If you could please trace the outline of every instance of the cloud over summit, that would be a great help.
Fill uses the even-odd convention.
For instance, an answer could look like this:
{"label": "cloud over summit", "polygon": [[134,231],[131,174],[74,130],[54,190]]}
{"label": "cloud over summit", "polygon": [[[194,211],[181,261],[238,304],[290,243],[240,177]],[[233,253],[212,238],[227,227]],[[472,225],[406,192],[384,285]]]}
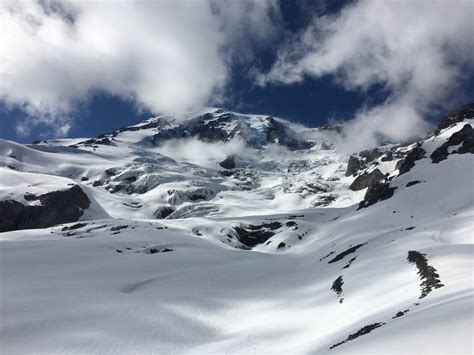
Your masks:
{"label": "cloud over summit", "polygon": [[19,130],[27,130],[28,125],[40,122],[49,123],[56,127],[59,135],[66,133],[70,123],[68,118],[78,104],[87,102],[93,92],[103,92],[136,102],[137,106],[160,112],[177,113],[209,102],[228,81],[232,56],[231,49],[238,47],[244,49],[251,38],[246,33],[236,38],[237,26],[245,25],[246,30],[260,33],[252,42],[266,41],[271,33],[270,11],[274,11],[274,4],[266,1],[163,1],[93,1],[75,2],[41,1],[1,1],[0,6],[0,21],[2,28],[0,47],[0,98],[10,107],[20,107],[30,115],[29,123]]}
{"label": "cloud over summit", "polygon": [[[27,135],[30,129],[40,122],[52,127],[57,135],[67,135],[77,109],[85,107],[94,94],[105,93],[132,102],[138,110],[179,114],[199,106],[222,104],[227,94],[232,95],[235,65],[249,69],[245,79],[264,87],[268,85],[292,85],[310,80],[330,80],[345,90],[366,93],[367,104],[359,108],[345,125],[349,149],[360,149],[374,145],[381,139],[398,141],[424,132],[427,126],[426,117],[459,98],[459,88],[474,71],[474,39],[473,32],[474,4],[471,0],[351,1],[338,12],[330,13],[323,11],[328,3],[324,0],[315,2],[297,1],[301,9],[312,9],[309,25],[296,31],[287,29],[281,12],[284,7],[277,0],[127,1],[109,1],[5,0],[0,3],[0,101],[6,107],[23,109],[29,118],[17,123],[18,133]],[[384,102],[374,105],[369,92],[379,87],[384,93]],[[275,48],[277,56],[263,59],[258,56]],[[259,66],[270,61],[270,69],[264,73]]]}

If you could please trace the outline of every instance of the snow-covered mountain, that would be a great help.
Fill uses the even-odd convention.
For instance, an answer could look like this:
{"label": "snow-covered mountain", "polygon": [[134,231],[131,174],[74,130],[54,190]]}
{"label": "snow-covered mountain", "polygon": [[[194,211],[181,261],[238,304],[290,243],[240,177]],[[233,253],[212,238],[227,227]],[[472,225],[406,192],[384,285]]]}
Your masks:
{"label": "snow-covered mountain", "polygon": [[472,353],[473,316],[474,138],[474,103],[447,115],[433,134],[413,142],[387,145],[349,155],[337,150],[337,143],[345,139],[343,126],[308,128],[273,117],[242,114],[211,108],[178,119],[162,115],[96,138],[47,140],[28,145],[0,140],[0,333],[0,344],[4,353],[316,353]]}

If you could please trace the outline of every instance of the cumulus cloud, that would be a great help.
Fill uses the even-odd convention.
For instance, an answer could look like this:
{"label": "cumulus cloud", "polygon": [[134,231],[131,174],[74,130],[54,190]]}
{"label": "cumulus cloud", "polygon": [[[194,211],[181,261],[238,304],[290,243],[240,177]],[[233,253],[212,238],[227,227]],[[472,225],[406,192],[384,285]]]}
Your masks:
{"label": "cumulus cloud", "polygon": [[[257,43],[270,40],[274,17],[277,11],[274,2],[261,0],[257,1],[178,1],[172,0],[150,1],[94,1],[72,2],[48,0],[14,1],[0,1],[0,98],[7,107],[19,107],[28,113],[29,119],[18,126],[19,132],[27,133],[29,128],[37,123],[49,124],[59,134],[65,134],[70,128],[75,109],[86,102],[96,92],[105,92],[133,102],[139,107],[154,111],[177,114],[212,101],[229,80],[229,69],[237,50],[244,52]],[[243,25],[247,31],[241,31]]]}
{"label": "cumulus cloud", "polygon": [[270,83],[290,84],[302,81],[308,76],[318,78],[331,75],[337,84],[348,90],[368,90],[377,85],[389,93],[385,103],[361,108],[346,126],[349,149],[361,149],[375,145],[379,139],[399,140],[422,133],[427,128],[426,116],[450,100],[465,77],[465,69],[474,66],[474,41],[472,20],[474,16],[474,6],[471,0],[451,0],[382,1],[366,0],[346,6],[339,14],[314,18],[312,24],[293,39],[279,51],[277,60],[269,72],[258,77],[261,86]]}

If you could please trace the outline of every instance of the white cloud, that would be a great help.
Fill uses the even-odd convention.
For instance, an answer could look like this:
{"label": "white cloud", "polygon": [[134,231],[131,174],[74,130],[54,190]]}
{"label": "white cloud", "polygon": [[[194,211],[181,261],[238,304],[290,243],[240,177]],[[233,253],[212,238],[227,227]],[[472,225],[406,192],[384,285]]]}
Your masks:
{"label": "white cloud", "polygon": [[[172,0],[150,1],[98,1],[66,2],[65,1],[0,1],[0,97],[6,105],[20,107],[30,115],[29,121],[19,125],[19,132],[28,133],[28,128],[38,123],[49,124],[60,135],[68,132],[75,108],[86,103],[94,92],[100,91],[134,101],[138,105],[158,112],[179,113],[212,101],[229,80],[229,67],[238,49],[251,48],[255,43],[269,40],[273,25],[271,17],[277,9],[272,1],[178,1]],[[240,31],[244,25],[247,32]]]}
{"label": "white cloud", "polygon": [[398,140],[422,133],[428,124],[422,119],[434,109],[447,103],[454,95],[458,86],[465,77],[465,68],[474,66],[474,38],[473,33],[474,3],[470,0],[434,0],[388,1],[366,0],[347,6],[340,14],[315,18],[312,24],[280,50],[277,61],[268,73],[259,77],[260,84],[275,83],[290,84],[304,80],[305,76],[320,78],[326,75],[333,75],[338,84],[349,90],[366,90],[379,83],[389,92],[389,97],[383,104],[369,108],[361,108],[346,128],[350,149],[361,149],[375,145],[378,138]]}
{"label": "white cloud", "polygon": [[178,161],[184,161],[213,169],[218,168],[216,161],[224,160],[227,156],[240,155],[246,151],[246,146],[244,141],[237,138],[227,142],[221,143],[213,143],[205,142],[196,138],[189,138],[185,139],[172,139],[159,146],[157,149],[160,153]]}

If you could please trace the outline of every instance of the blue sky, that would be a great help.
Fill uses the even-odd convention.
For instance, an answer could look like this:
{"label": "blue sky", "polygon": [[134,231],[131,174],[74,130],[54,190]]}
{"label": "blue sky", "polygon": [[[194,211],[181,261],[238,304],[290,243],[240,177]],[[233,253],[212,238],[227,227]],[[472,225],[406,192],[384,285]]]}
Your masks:
{"label": "blue sky", "polygon": [[[184,1],[173,4],[165,2],[141,3],[133,8],[128,3],[123,9],[112,1],[106,6],[92,1],[87,5],[68,3],[31,2],[27,8],[4,5],[2,23],[12,24],[3,35],[5,39],[24,38],[24,43],[11,42],[10,50],[0,47],[0,56],[7,59],[2,78],[7,78],[6,85],[0,86],[0,138],[26,142],[59,136],[90,137],[134,123],[155,113],[170,112],[198,105],[222,106],[234,111],[274,115],[315,127],[334,120],[350,121],[354,132],[373,130],[366,138],[373,141],[377,135],[399,140],[408,134],[423,132],[430,120],[438,119],[442,112],[470,100],[474,88],[472,55],[459,49],[454,57],[452,51],[470,45],[468,16],[463,15],[470,7],[468,1],[454,0],[449,10],[442,2],[417,0],[411,5],[372,1],[267,1],[245,2],[201,1],[197,7]],[[96,18],[110,10],[116,13],[116,22],[125,21],[137,33],[120,32],[113,19],[97,22]],[[167,28],[156,28],[155,21],[148,22],[148,13],[161,14],[172,20]],[[456,17],[459,25],[435,26],[446,10]],[[27,22],[25,14],[37,19],[48,31]],[[26,37],[14,24],[33,28]],[[389,18],[379,22],[372,17],[388,11]],[[173,28],[182,16],[190,24]],[[400,31],[408,25],[416,26],[410,32]],[[39,55],[25,59],[28,50]],[[143,46],[136,45],[137,40],[145,42]],[[102,51],[105,46],[112,54]]]}

